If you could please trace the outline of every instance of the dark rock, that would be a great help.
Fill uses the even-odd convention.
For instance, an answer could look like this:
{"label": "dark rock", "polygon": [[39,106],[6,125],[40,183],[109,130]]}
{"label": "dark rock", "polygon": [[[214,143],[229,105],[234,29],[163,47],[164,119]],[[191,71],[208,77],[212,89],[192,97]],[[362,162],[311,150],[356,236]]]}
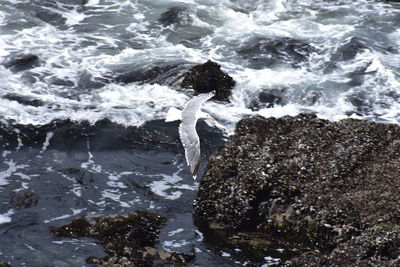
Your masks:
{"label": "dark rock", "polygon": [[16,209],[25,208],[29,208],[37,205],[39,198],[35,193],[30,191],[25,191],[27,192],[19,192],[15,194],[15,195],[11,197],[11,201],[10,202],[12,207]]}
{"label": "dark rock", "polygon": [[94,226],[85,219],[81,218],[72,221],[70,224],[55,228],[51,230],[56,236],[65,237],[74,237],[74,238],[87,236],[91,236],[91,231]]}
{"label": "dark rock", "polygon": [[[256,251],[268,257],[270,247],[279,247],[296,253],[287,253],[286,266],[398,266],[400,262],[400,196],[399,192],[400,176],[400,127],[396,125],[386,124],[350,119],[334,122],[319,119],[313,115],[300,115],[295,117],[288,116],[278,119],[257,117],[243,120],[238,123],[235,133],[226,145],[210,158],[207,169],[200,184],[198,194],[194,204],[198,225],[206,225],[209,230],[211,225],[217,225],[221,230],[229,233],[225,239],[226,246],[232,243],[227,241],[237,238],[237,242],[248,239],[248,245],[255,243],[251,240],[255,234],[272,243],[261,245]],[[238,238],[240,232],[243,237]]]}
{"label": "dark rock", "polygon": [[40,11],[36,12],[35,16],[39,19],[54,26],[57,26],[64,25],[66,21],[66,18],[62,16],[62,15],[50,10],[51,9],[40,9]]}
{"label": "dark rock", "polygon": [[14,56],[8,60],[4,63],[3,64],[5,67],[10,69],[15,72],[17,72],[29,69],[34,67],[38,65],[39,58],[35,55],[31,54],[26,54],[28,55],[20,55]]}
{"label": "dark rock", "polygon": [[57,4],[62,5],[86,5],[88,2],[88,0],[33,0],[32,2],[39,6],[50,7],[57,7]]}
{"label": "dark rock", "polygon": [[356,37],[351,37],[348,41],[338,48],[338,49],[332,56],[331,60],[336,61],[345,61],[350,60],[355,58],[357,54],[362,52],[368,49],[368,47],[365,42],[365,41],[361,39]]}
{"label": "dark rock", "polygon": [[45,105],[44,104],[44,102],[40,100],[31,98],[30,97],[14,94],[9,94],[11,93],[4,95],[3,98],[8,100],[15,101],[21,104],[26,105],[37,107]]}
{"label": "dark rock", "polygon": [[56,77],[52,77],[50,81],[49,82],[54,85],[68,87],[74,87],[75,83],[73,81],[65,79],[61,79]]}
{"label": "dark rock", "polygon": [[97,89],[102,87],[111,81],[109,79],[101,77],[94,77],[87,71],[82,71],[79,76],[78,84],[76,85],[80,88],[85,89]]}
{"label": "dark rock", "polygon": [[172,64],[168,63],[160,63],[156,66],[152,66],[133,70],[121,71],[115,75],[114,81],[125,84],[134,82],[147,83],[153,84],[156,83],[161,85],[166,84],[171,85],[177,82],[180,77],[180,73],[185,65],[184,63],[174,63]]}
{"label": "dark rock", "polygon": [[11,265],[5,262],[0,261],[0,267],[11,267]]}
{"label": "dark rock", "polygon": [[177,253],[154,248],[158,240],[160,229],[166,219],[156,214],[145,211],[139,211],[135,213],[124,215],[111,215],[86,219],[76,219],[71,223],[51,230],[56,236],[63,237],[81,237],[86,236],[96,238],[104,247],[108,256],[103,258],[89,257],[86,262],[106,266],[182,266],[187,264],[193,260],[194,256]]}
{"label": "dark rock", "polygon": [[370,66],[372,62],[368,62],[362,66],[359,67],[353,71],[345,75],[351,80],[347,83],[347,84],[354,87],[359,86],[360,86],[364,83],[365,77],[365,75],[373,73],[377,72],[375,71],[373,71],[367,72],[368,67]]}
{"label": "dark rock", "polygon": [[321,254],[316,251],[305,253],[301,256],[287,262],[286,266],[348,266],[352,267],[365,266],[391,266],[395,267],[400,265],[399,254],[400,256],[400,231],[399,224],[393,225],[386,225],[382,226],[378,224],[375,226],[368,228],[359,235],[339,245],[329,254]]}
{"label": "dark rock", "polygon": [[216,95],[213,99],[224,101],[229,101],[229,97],[231,94],[231,89],[235,86],[235,81],[229,75],[225,73],[220,69],[220,65],[216,63],[209,60],[206,63],[192,67],[184,76],[184,78],[181,83],[181,87],[186,88],[192,89],[198,93],[203,93],[210,92],[216,90]]}
{"label": "dark rock", "polygon": [[158,20],[159,24],[160,22],[163,26],[176,25],[180,26],[189,24],[193,21],[187,12],[187,8],[182,6],[175,6],[177,7],[172,7],[160,15],[160,17]]}
{"label": "dark rock", "polygon": [[288,38],[275,39],[263,38],[257,38],[250,41],[250,42],[239,49],[238,54],[250,61],[251,68],[260,69],[277,65],[288,64],[298,68],[303,62],[305,62],[310,54],[317,51],[317,49],[304,41]]}
{"label": "dark rock", "polygon": [[269,90],[267,91],[263,91],[257,96],[259,97],[255,99],[250,102],[249,107],[251,109],[254,111],[259,110],[262,108],[269,108],[273,107],[277,104],[281,104],[282,100],[282,90]]}
{"label": "dark rock", "polygon": [[38,19],[44,22],[52,25],[58,27],[65,29],[69,25],[65,25],[66,19],[62,14],[63,12],[67,12],[74,9],[78,12],[84,11],[85,6],[88,2],[88,0],[31,0],[26,2],[16,4],[16,7],[27,12]]}
{"label": "dark rock", "polygon": [[331,57],[329,62],[325,68],[323,73],[329,73],[333,71],[337,66],[337,63],[340,62],[351,60],[355,58],[357,54],[361,53],[366,50],[369,49],[364,40],[361,39],[356,37],[352,37],[335,51]]}

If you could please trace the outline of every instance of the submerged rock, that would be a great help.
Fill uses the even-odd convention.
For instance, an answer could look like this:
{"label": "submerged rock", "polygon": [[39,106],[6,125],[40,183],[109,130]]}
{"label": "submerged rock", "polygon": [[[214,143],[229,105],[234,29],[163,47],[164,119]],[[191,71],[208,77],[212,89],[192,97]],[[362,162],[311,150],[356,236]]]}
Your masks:
{"label": "submerged rock", "polygon": [[281,104],[283,99],[282,95],[284,90],[285,89],[275,89],[271,90],[261,91],[258,96],[249,103],[249,108],[255,111],[259,110],[263,108],[269,108],[273,107],[277,104]]}
{"label": "submerged rock", "polygon": [[176,6],[170,8],[159,16],[161,17],[157,21],[163,25],[163,26],[176,25],[180,26],[189,24],[193,21],[192,20],[190,16],[187,12],[187,8],[183,6]]}
{"label": "submerged rock", "polygon": [[400,126],[350,119],[334,122],[319,119],[313,115],[300,115],[295,117],[287,116],[279,119],[256,117],[242,120],[237,125],[235,133],[223,147],[209,159],[209,164],[201,182],[194,206],[198,224],[212,232],[222,231],[226,234],[222,241],[228,248],[240,243],[251,250],[253,255],[270,256],[270,248],[283,248],[286,253],[284,257],[287,266],[333,266],[398,266],[400,262]]}
{"label": "submerged rock", "polygon": [[34,67],[38,65],[39,57],[35,55],[31,54],[26,54],[28,55],[18,55],[14,56],[7,60],[6,61],[3,65],[11,70],[15,72],[17,72],[29,69]]}
{"label": "submerged rock", "polygon": [[289,38],[274,39],[264,38],[257,38],[244,45],[238,52],[240,55],[250,61],[250,67],[258,69],[269,67],[276,65],[287,64],[297,67],[302,63],[305,62],[310,54],[317,51],[315,47],[303,41]]}
{"label": "submerged rock", "polygon": [[16,209],[25,208],[29,208],[37,205],[37,204],[39,200],[39,196],[33,192],[31,191],[28,191],[24,192],[19,192],[12,196],[10,202],[12,207]]}
{"label": "submerged rock", "polygon": [[43,101],[26,96],[15,94],[10,94],[10,93],[3,96],[1,96],[5,99],[18,102],[19,103],[25,105],[37,107],[42,106],[45,104]]}
{"label": "submerged rock", "polygon": [[187,64],[183,62],[174,63],[159,63],[155,66],[140,67],[140,68],[133,67],[133,70],[124,70],[116,71],[116,73],[112,79],[116,82],[125,84],[135,82],[143,83],[167,85],[174,85],[181,76],[180,72],[181,73]]}
{"label": "submerged rock", "polygon": [[229,101],[229,97],[231,94],[231,89],[235,86],[235,81],[227,74],[222,71],[220,65],[210,60],[203,64],[194,66],[185,74],[180,87],[192,89],[198,93],[204,93],[216,90],[216,95],[213,99],[224,101]]}
{"label": "submerged rock", "polygon": [[85,219],[84,218],[76,219],[67,225],[52,229],[52,231],[56,236],[63,237],[92,237],[98,239],[105,249],[108,256],[103,258],[89,257],[86,262],[106,266],[182,266],[187,264],[193,260],[194,256],[172,252],[154,248],[158,240],[160,229],[165,220],[160,215],[145,211],[139,211],[135,213],[124,215],[112,215],[96,217]]}
{"label": "submerged rock", "polygon": [[340,46],[337,49],[332,55],[326,66],[324,70],[324,73],[331,73],[334,69],[338,67],[338,63],[340,62],[352,60],[359,54],[369,49],[369,48],[365,40],[356,37],[352,37]]}

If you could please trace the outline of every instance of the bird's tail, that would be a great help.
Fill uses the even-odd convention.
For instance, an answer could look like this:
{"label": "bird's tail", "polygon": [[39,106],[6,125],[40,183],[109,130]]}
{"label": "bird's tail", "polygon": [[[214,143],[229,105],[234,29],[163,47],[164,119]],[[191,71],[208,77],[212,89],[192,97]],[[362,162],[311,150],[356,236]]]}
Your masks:
{"label": "bird's tail", "polygon": [[200,161],[199,160],[196,164],[195,162],[191,169],[191,173],[194,180],[196,180],[200,165]]}

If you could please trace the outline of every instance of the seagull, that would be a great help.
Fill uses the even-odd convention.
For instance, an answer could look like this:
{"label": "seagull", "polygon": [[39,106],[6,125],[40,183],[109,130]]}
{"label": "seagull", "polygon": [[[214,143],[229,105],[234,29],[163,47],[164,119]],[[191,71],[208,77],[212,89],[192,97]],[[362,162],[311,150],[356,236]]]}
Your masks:
{"label": "seagull", "polygon": [[185,150],[185,156],[187,164],[190,168],[192,176],[195,181],[200,163],[200,140],[198,135],[196,131],[196,124],[198,119],[207,119],[216,120],[207,113],[201,111],[201,107],[206,101],[215,96],[215,92],[210,92],[208,93],[203,93],[196,96],[187,102],[181,114],[181,122],[179,126],[179,136]]}

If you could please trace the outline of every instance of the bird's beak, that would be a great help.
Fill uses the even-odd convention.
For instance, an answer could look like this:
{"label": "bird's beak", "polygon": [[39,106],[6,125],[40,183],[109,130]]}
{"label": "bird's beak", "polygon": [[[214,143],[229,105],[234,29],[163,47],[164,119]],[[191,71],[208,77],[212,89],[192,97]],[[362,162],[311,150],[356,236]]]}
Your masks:
{"label": "bird's beak", "polygon": [[214,121],[216,120],[214,117],[210,116],[210,119]]}

